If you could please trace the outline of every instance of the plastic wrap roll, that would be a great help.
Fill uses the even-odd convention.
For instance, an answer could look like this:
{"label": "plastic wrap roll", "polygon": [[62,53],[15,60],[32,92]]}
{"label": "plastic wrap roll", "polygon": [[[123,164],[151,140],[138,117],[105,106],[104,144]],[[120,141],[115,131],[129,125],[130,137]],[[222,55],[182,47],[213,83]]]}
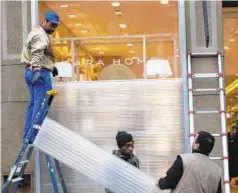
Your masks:
{"label": "plastic wrap roll", "polygon": [[[175,159],[178,154],[183,152],[184,140],[184,134],[182,122],[183,116],[182,81],[179,79],[154,80],[150,79],[144,80],[108,81],[75,82],[65,83],[58,83],[53,86],[59,93],[55,98],[49,112],[49,117],[69,129],[99,146],[110,154],[117,148],[115,137],[119,130],[125,130],[133,135],[135,143],[135,147],[134,152],[140,160],[140,169],[156,179],[164,175]],[[104,187],[79,172],[61,164],[62,171],[71,193],[104,193]],[[44,155],[41,155],[40,167],[41,171],[40,177],[41,181],[41,193],[51,193],[52,189],[48,173]]]}
{"label": "plastic wrap roll", "polygon": [[113,155],[106,152],[99,147],[94,144],[81,136],[71,131],[54,121],[48,118],[47,117],[34,143],[34,145],[44,152],[50,155],[72,168],[82,173],[96,182],[100,184],[114,192],[119,193],[151,193],[160,192],[158,187],[156,185],[156,179],[154,179],[135,167],[120,159]]}

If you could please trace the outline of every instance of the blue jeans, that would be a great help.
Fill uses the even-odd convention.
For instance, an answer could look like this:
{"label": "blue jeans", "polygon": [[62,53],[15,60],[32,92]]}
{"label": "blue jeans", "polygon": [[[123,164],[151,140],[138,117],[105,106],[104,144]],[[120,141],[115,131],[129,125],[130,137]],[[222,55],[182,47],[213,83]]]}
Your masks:
{"label": "blue jeans", "polygon": [[[25,118],[24,134],[23,138],[25,138],[32,125],[34,119],[36,115],[40,108],[41,104],[43,100],[46,95],[46,91],[51,90],[52,88],[51,73],[49,70],[45,69],[41,69],[41,75],[43,79],[41,79],[35,82],[33,86],[31,82],[33,77],[33,73],[30,69],[26,69],[25,76],[25,82],[28,88],[30,98],[28,107],[26,111]],[[41,125],[45,119],[45,115],[41,115],[43,116],[40,116],[39,120],[36,124]],[[31,139],[28,140],[34,141],[35,138],[38,132],[38,131],[34,129],[34,132]]]}

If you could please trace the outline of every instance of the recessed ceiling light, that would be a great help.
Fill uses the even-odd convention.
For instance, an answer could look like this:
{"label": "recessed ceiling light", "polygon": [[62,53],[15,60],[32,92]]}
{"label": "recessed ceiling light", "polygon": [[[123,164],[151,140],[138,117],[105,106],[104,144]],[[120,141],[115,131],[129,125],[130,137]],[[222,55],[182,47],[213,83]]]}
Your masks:
{"label": "recessed ceiling light", "polygon": [[163,4],[168,4],[169,2],[169,0],[161,0],[160,3]]}
{"label": "recessed ceiling light", "polygon": [[233,42],[235,41],[235,39],[231,39],[228,41]]}
{"label": "recessed ceiling light", "polygon": [[128,51],[133,54],[136,53],[136,52],[132,50]]}
{"label": "recessed ceiling light", "polygon": [[128,43],[126,44],[128,47],[132,47],[134,45],[132,43]]}
{"label": "recessed ceiling light", "polygon": [[69,14],[68,17],[71,18],[75,18],[77,16],[74,14]]}
{"label": "recessed ceiling light", "polygon": [[120,3],[118,2],[113,2],[110,4],[114,7],[119,7],[120,5]]}
{"label": "recessed ceiling light", "polygon": [[103,55],[105,53],[102,51],[98,53],[101,55]]}
{"label": "recessed ceiling light", "polygon": [[227,50],[230,48],[227,46],[225,46],[224,49]]}
{"label": "recessed ceiling light", "polygon": [[238,95],[235,97],[238,98]]}
{"label": "recessed ceiling light", "polygon": [[119,24],[120,28],[124,28],[123,29],[127,28],[127,25],[125,24]]}
{"label": "recessed ceiling light", "polygon": [[82,23],[77,23],[75,24],[77,27],[82,26]]}
{"label": "recessed ceiling light", "polygon": [[59,6],[62,8],[68,8],[68,5],[67,4],[63,4]]}
{"label": "recessed ceiling light", "polygon": [[123,14],[121,11],[117,10],[115,12],[116,15],[120,16],[124,15]]}
{"label": "recessed ceiling light", "polygon": [[86,30],[81,30],[82,33],[88,33],[89,31],[85,29]]}
{"label": "recessed ceiling light", "polygon": [[98,47],[96,47],[95,50],[100,50],[100,48]]}
{"label": "recessed ceiling light", "polygon": [[234,33],[238,34],[238,30]]}
{"label": "recessed ceiling light", "polygon": [[230,99],[228,100],[233,101],[235,99]]}

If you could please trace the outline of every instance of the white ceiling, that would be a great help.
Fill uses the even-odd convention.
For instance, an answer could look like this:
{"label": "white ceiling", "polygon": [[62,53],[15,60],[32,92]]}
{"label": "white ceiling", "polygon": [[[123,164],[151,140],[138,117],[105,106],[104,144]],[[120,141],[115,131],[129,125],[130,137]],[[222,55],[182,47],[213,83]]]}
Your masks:
{"label": "white ceiling", "polygon": [[[121,36],[140,34],[162,34],[167,33],[174,34],[178,34],[178,21],[177,2],[171,2],[166,5],[162,5],[159,1],[141,2],[121,2],[119,8],[113,8],[110,1],[101,1],[103,2],[96,1],[92,2],[88,1],[70,2],[72,1],[59,1],[61,2],[54,1],[52,2],[48,1],[46,2],[40,2],[40,18],[43,19],[43,14],[46,10],[51,9],[59,13],[60,15],[61,24],[58,29],[56,34],[52,37],[87,37],[123,35]],[[142,55],[142,38],[138,38],[134,40],[139,42],[133,48],[125,46],[127,43],[115,43],[120,40],[114,39],[106,42],[101,41],[101,45],[100,45],[91,40],[91,44],[86,44],[86,41],[82,42],[86,49],[93,55],[100,56],[99,52],[103,51],[105,56],[122,55],[127,56],[131,49],[140,55],[136,56]],[[149,44],[148,58],[151,52],[155,53],[150,55],[153,57],[157,56],[158,57],[163,55],[168,57],[173,55],[173,50],[170,45],[168,47],[168,38],[157,38],[157,40],[166,40],[166,43]],[[68,52],[61,55],[70,55],[70,42],[68,42],[68,49],[64,49]],[[120,17],[115,14],[115,10],[119,10],[124,14]],[[126,24],[128,28],[124,29],[119,27],[119,24]],[[76,18],[69,18],[69,14],[74,14]],[[60,5],[68,5],[68,8],[61,8]],[[170,36],[170,43],[173,49],[173,43]],[[88,33],[83,33],[82,30],[88,30]],[[76,26],[77,23],[81,23],[81,26]],[[124,41],[131,41],[125,38]],[[179,47],[178,42],[177,44],[177,50]],[[179,39],[176,37],[177,43]],[[118,49],[114,49],[116,45]],[[96,49],[100,47],[100,50]]]}

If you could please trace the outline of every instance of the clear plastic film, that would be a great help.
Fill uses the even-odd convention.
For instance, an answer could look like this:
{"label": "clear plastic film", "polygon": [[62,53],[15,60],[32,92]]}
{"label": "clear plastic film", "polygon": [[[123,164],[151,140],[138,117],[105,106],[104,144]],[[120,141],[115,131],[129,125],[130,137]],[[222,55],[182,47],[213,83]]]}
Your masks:
{"label": "clear plastic film", "polygon": [[142,171],[122,160],[113,155],[106,152],[88,140],[81,136],[71,131],[58,123],[54,121],[47,117],[34,143],[35,146],[39,148],[42,152],[47,153],[66,165],[82,173],[93,180],[114,192],[119,193],[154,193],[161,192],[156,185],[157,180],[149,176]]}
{"label": "clear plastic film", "polygon": [[[58,95],[54,99],[53,103],[50,108],[48,116],[65,127],[85,138],[100,147],[111,155],[113,150],[118,149],[115,138],[118,131],[125,130],[133,135],[135,146],[134,152],[140,161],[140,170],[144,171],[155,179],[164,176],[167,170],[175,160],[177,155],[183,152],[184,142],[184,134],[182,121],[183,117],[182,79],[158,79],[154,80],[150,79],[143,80],[107,81],[97,81],[58,83],[53,86],[58,91]],[[71,168],[61,164],[62,171],[67,185],[71,193],[104,193],[104,186],[94,181],[90,178]],[[41,193],[51,193],[52,189],[48,173],[44,155],[40,153],[40,167]]]}

